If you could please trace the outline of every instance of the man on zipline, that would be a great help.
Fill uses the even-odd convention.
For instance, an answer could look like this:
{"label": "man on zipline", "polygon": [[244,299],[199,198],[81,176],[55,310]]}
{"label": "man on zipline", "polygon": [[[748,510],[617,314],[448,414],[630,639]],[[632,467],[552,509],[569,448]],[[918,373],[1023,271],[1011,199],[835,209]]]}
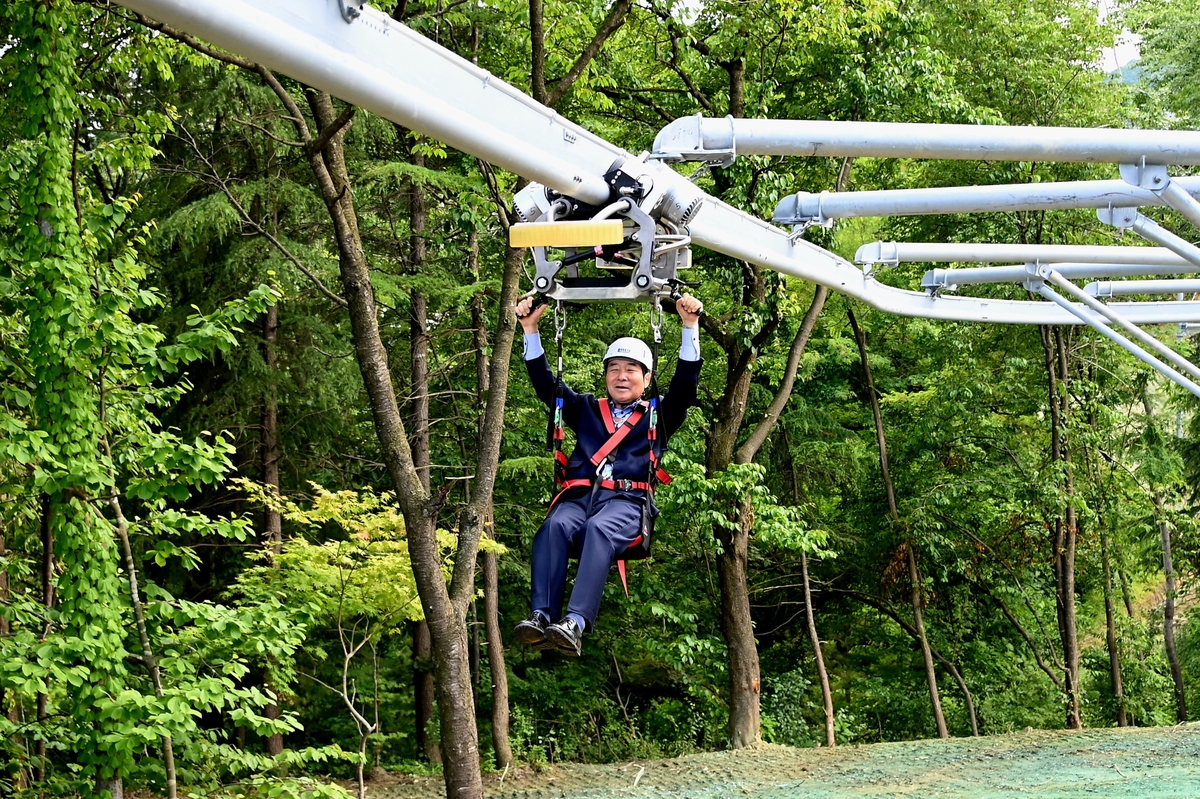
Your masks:
{"label": "man on zipline", "polygon": [[[570,656],[580,656],[583,633],[593,627],[610,567],[631,547],[648,544],[642,512],[653,513],[652,492],[658,469],[658,458],[696,400],[701,365],[698,322],[703,304],[686,294],[675,305],[682,322],[682,339],[678,364],[667,394],[658,403],[657,416],[642,399],[656,365],[650,347],[639,339],[624,336],[611,344],[603,360],[607,399],[577,393],[559,382],[552,373],[538,333],[538,322],[548,306],[532,308],[533,298],[524,298],[515,310],[524,331],[525,363],[537,395],[553,410],[561,397],[561,421],[576,434],[576,446],[565,466],[561,490],[533,541],[530,616],[515,627],[516,641],[541,649],[555,648]],[[562,613],[568,557],[578,557],[579,564],[566,615]]]}

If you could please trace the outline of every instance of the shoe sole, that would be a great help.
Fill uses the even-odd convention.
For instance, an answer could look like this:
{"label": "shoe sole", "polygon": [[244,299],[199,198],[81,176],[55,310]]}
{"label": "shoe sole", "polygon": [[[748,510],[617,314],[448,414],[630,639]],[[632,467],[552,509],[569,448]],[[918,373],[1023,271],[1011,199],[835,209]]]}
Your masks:
{"label": "shoe sole", "polygon": [[556,628],[552,627],[547,629],[546,636],[546,641],[563,654],[572,657],[581,657],[581,646],[571,638],[565,635]]}
{"label": "shoe sole", "polygon": [[547,641],[546,635],[544,631],[532,626],[517,625],[514,636],[517,642],[524,645],[537,648],[543,648]]}

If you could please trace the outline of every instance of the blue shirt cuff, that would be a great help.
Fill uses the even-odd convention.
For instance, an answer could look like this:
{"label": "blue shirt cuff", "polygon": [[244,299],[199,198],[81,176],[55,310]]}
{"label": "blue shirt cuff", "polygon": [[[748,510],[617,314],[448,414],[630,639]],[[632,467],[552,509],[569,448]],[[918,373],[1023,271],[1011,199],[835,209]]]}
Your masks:
{"label": "blue shirt cuff", "polygon": [[535,359],[544,354],[544,350],[539,333],[536,332],[531,334],[529,333],[524,334],[524,358],[526,361]]}
{"label": "blue shirt cuff", "polygon": [[699,325],[693,327],[686,327],[682,328],[682,337],[679,355],[680,360],[689,361],[701,361],[699,339]]}

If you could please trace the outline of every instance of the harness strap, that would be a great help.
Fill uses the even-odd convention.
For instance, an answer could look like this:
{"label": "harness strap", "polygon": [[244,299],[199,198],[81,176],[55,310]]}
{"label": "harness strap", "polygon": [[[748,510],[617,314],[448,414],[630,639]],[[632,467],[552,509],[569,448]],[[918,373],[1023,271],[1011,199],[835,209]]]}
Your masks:
{"label": "harness strap", "polygon": [[[601,480],[595,487],[616,491],[653,491],[653,486],[646,482],[619,479],[617,480]],[[575,488],[588,487],[593,487],[593,480],[586,478],[578,478],[564,481],[560,485],[560,489],[549,505],[548,512],[552,510],[561,497],[568,491]],[[629,546],[634,546],[642,540],[640,538]]]}
{"label": "harness strap", "polygon": [[[628,589],[626,559],[619,558],[616,563],[619,574],[627,600],[629,597],[629,593]],[[644,536],[640,535],[627,547],[627,551],[641,544]]]}
{"label": "harness strap", "polygon": [[606,429],[610,435],[616,432],[615,422],[613,418],[610,404],[608,398],[601,398],[598,402]]}
{"label": "harness strap", "polygon": [[610,453],[614,451],[640,421],[645,413],[645,409],[640,403],[621,427],[613,432],[613,420],[607,399],[599,401],[606,426],[612,434],[608,440],[591,456],[590,460],[593,465],[598,466],[607,459]]}

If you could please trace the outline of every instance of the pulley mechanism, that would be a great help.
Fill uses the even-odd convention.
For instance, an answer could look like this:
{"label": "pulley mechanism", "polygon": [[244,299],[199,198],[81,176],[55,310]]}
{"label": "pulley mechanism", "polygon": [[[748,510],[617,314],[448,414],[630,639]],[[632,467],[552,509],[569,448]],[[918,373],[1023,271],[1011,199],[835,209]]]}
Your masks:
{"label": "pulley mechanism", "polygon": [[[532,182],[514,198],[514,208],[521,222],[510,227],[510,246],[531,248],[535,263],[534,292],[547,299],[563,302],[648,301],[661,296],[678,296],[682,284],[677,272],[691,266],[690,237],[685,226],[699,209],[701,192],[693,198],[677,197],[679,190],[655,193],[652,181],[646,176],[636,177],[621,166],[604,175],[611,189],[610,202],[602,206],[590,205]],[[597,274],[580,274],[580,265],[594,264]]]}

